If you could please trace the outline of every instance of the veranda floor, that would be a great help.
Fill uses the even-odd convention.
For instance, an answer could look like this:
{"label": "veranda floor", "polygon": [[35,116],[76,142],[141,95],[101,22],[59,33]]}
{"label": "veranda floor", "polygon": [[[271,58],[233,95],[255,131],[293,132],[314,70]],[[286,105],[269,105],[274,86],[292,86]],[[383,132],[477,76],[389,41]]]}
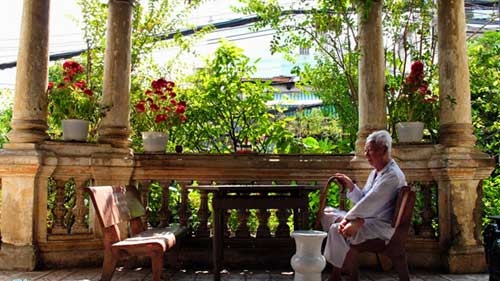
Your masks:
{"label": "veranda floor", "polygon": [[[71,269],[43,270],[30,272],[10,271],[0,271],[0,280],[11,281],[29,281],[33,280],[54,281],[84,281],[99,280],[101,268],[73,268]],[[222,274],[221,279],[223,281],[293,281],[293,272],[265,271],[236,270]],[[488,274],[444,274],[424,272],[411,272],[411,281],[468,281],[473,280],[484,281],[488,281]],[[167,270],[163,272],[163,280],[174,281],[213,281],[213,275],[209,272],[201,270],[185,270],[177,271]],[[128,281],[151,280],[151,272],[149,268],[131,270],[119,270],[115,272],[112,281]],[[387,281],[398,280],[394,273],[388,272],[381,272],[370,270],[361,270],[360,275],[360,280],[365,281],[379,280]],[[325,270],[322,280],[328,280],[328,274]]]}

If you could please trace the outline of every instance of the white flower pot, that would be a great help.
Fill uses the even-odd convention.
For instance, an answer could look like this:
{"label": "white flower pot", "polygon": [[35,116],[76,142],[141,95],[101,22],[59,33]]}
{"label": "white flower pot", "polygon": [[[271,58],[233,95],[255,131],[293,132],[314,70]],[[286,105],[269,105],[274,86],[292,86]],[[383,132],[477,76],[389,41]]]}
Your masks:
{"label": "white flower pot", "polygon": [[423,137],[424,123],[422,122],[400,122],[396,124],[396,130],[398,138],[398,142],[403,143],[417,142],[421,142],[421,141]]}
{"label": "white flower pot", "polygon": [[296,247],[296,252],[291,259],[291,265],[295,272],[294,281],[321,281],[321,273],[327,263],[324,257],[321,253],[322,242],[327,235],[327,233],[322,231],[308,230],[303,230],[301,231],[295,231],[290,235],[295,239]]}
{"label": "white flower pot", "polygon": [[90,122],[85,120],[77,119],[66,119],[62,121],[63,140],[68,141],[86,141],[88,135]]}
{"label": "white flower pot", "polygon": [[165,152],[166,146],[168,140],[168,136],[166,133],[158,132],[142,132],[143,146],[145,152]]}

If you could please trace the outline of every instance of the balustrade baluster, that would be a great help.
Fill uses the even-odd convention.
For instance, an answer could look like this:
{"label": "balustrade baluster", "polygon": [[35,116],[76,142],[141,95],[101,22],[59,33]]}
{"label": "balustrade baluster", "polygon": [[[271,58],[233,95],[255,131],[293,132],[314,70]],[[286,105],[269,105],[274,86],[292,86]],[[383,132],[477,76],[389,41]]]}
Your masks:
{"label": "balustrade baluster", "polygon": [[72,226],[71,231],[72,234],[83,233],[88,233],[89,231],[88,225],[85,221],[85,217],[89,212],[89,207],[85,206],[84,189],[87,183],[87,180],[74,180],[75,186],[75,204],[72,210],[72,215],[73,213],[75,221]]}
{"label": "balustrade baluster", "polygon": [[64,218],[67,212],[67,210],[64,204],[65,183],[59,180],[55,180],[56,188],[55,203],[54,212],[53,210],[54,218],[54,223],[53,227],[51,231],[52,234],[67,234],[68,231],[64,224]]}
{"label": "balustrade baluster", "polygon": [[140,196],[140,200],[142,204],[146,209],[146,215],[141,218],[143,225],[149,225],[149,222],[150,212],[147,207],[148,205],[148,197],[150,181],[148,180],[143,180],[139,182],[139,189],[138,189]]}
{"label": "balustrade baluster", "polygon": [[259,224],[257,230],[257,238],[267,238],[271,237],[270,229],[268,223],[270,215],[270,214],[269,210],[265,209],[259,209],[257,212],[257,216]]}
{"label": "balustrade baluster", "polygon": [[200,191],[200,205],[199,209],[197,213],[199,220],[199,225],[195,233],[197,237],[209,237],[210,233],[208,226],[209,211],[208,206],[208,192],[206,191]]}
{"label": "balustrade baluster", "polygon": [[160,209],[158,210],[159,220],[159,227],[167,227],[169,224],[169,220],[172,213],[171,211],[169,201],[170,203],[170,183],[167,181],[162,181],[158,183],[160,184],[162,188],[161,205]]}
{"label": "balustrade baluster", "polygon": [[278,219],[278,225],[276,230],[275,237],[289,237],[290,233],[290,229],[287,223],[290,212],[288,209],[279,209],[276,211],[276,215]]}
{"label": "balustrade baluster", "polygon": [[432,199],[432,192],[433,184],[422,184],[420,192],[422,193],[423,197],[423,208],[421,213],[422,223],[419,228],[419,236],[425,238],[431,238],[435,237],[433,228],[432,227],[432,220],[434,216],[433,212]]}
{"label": "balustrade baluster", "polygon": [[188,221],[191,214],[190,215],[189,202],[189,196],[188,198],[189,192],[187,185],[191,183],[181,182],[183,183],[179,183],[179,184],[181,188],[181,205],[179,209],[179,221],[180,225],[188,227]]}
{"label": "balustrade baluster", "polygon": [[232,213],[231,210],[225,210],[225,215],[223,217],[223,227],[224,237],[230,237],[231,233],[231,230],[228,226],[228,222],[230,217]]}

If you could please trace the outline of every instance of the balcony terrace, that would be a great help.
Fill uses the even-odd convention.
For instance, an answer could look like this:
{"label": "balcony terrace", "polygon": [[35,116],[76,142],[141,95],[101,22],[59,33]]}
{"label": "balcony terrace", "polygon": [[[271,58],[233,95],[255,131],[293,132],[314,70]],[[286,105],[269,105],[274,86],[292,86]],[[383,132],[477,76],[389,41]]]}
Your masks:
{"label": "balcony terrace", "polygon": [[[362,184],[371,170],[363,154],[365,138],[375,130],[386,128],[386,109],[383,89],[384,77],[383,42],[381,21],[382,1],[374,1],[360,26],[359,101],[359,125],[355,152],[349,155],[207,154],[135,154],[130,148],[130,69],[131,19],[135,0],[110,0],[103,93],[105,101],[113,105],[100,124],[97,143],[66,142],[50,140],[47,134],[47,77],[49,0],[25,0],[14,109],[9,140],[0,151],[1,204],[0,209],[0,270],[22,270],[19,274],[11,271],[15,278],[51,280],[63,279],[86,280],[97,277],[103,257],[102,231],[83,188],[88,185],[121,185],[138,187],[143,204],[151,211],[143,218],[152,228],[178,223],[189,228],[189,235],[181,241],[178,255],[167,255],[166,262],[173,267],[210,269],[212,264],[211,245],[212,226],[210,193],[196,189],[196,184],[229,183],[301,184],[322,186],[333,173],[341,171]],[[405,173],[408,183],[418,189],[417,207],[407,247],[410,269],[452,273],[484,273],[486,269],[481,234],[481,181],[489,176],[494,166],[494,160],[476,148],[471,118],[470,90],[465,41],[464,1],[440,0],[438,4],[440,100],[453,101],[451,106],[440,106],[439,144],[398,144],[393,147],[392,155]],[[240,270],[251,268],[257,272],[286,268],[294,251],[294,242],[289,234],[294,228],[291,210],[260,210],[255,213],[239,209],[229,211],[223,267],[236,269],[235,278],[247,280],[261,275],[239,274]],[[465,280],[470,276],[454,275],[415,274],[414,280],[455,280],[450,277]],[[147,279],[148,271],[140,271],[120,276],[137,280]],[[187,279],[211,279],[210,274],[195,274],[188,270]],[[375,256],[365,255],[361,261],[364,266],[376,265]],[[313,194],[310,199],[309,224],[317,208]],[[263,273],[266,280],[281,280],[280,274]],[[373,280],[370,273],[365,273],[366,280]],[[86,265],[91,269],[76,270]],[[470,275],[480,279],[485,275]],[[374,274],[382,279],[388,276]]]}

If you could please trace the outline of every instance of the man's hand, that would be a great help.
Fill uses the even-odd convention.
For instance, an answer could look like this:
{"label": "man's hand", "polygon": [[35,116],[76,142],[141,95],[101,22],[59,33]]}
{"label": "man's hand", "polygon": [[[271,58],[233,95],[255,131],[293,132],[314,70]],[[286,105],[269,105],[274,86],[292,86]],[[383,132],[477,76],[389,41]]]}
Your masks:
{"label": "man's hand", "polygon": [[350,237],[356,234],[362,226],[364,223],[364,219],[360,218],[357,218],[353,220],[348,220],[344,218],[340,223],[339,226],[339,233],[341,233],[345,238]]}
{"label": "man's hand", "polygon": [[345,174],[339,173],[337,173],[333,176],[337,182],[344,187],[349,189],[349,191],[352,191],[354,188],[354,184],[352,180],[347,176]]}

